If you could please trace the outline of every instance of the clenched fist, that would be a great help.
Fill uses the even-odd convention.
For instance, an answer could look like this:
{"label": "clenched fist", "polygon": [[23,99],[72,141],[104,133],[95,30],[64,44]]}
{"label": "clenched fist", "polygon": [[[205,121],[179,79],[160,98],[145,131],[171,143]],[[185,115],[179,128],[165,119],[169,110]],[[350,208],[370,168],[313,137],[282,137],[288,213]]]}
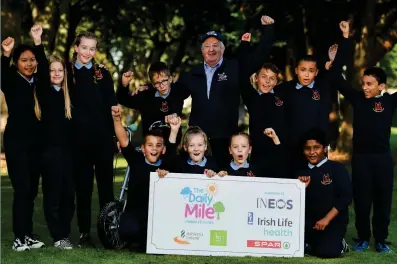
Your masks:
{"label": "clenched fist", "polygon": [[41,38],[43,31],[42,26],[40,24],[36,24],[31,28],[30,33],[35,44],[36,45],[40,45],[41,43]]}
{"label": "clenched fist", "polygon": [[344,37],[347,38],[349,37],[349,32],[350,34],[349,30],[350,32],[349,22],[345,21],[341,21],[339,24],[339,26],[342,32]]}
{"label": "clenched fist", "polygon": [[120,121],[121,119],[121,107],[117,106],[112,106],[111,108],[112,112],[112,116],[115,122],[116,121]]}
{"label": "clenched fist", "polygon": [[262,25],[269,25],[274,23],[274,19],[269,16],[263,16],[262,15],[261,20]]}
{"label": "clenched fist", "polygon": [[251,33],[247,33],[249,32],[245,33],[242,35],[242,36],[241,40],[244,41],[250,42],[251,40]]}
{"label": "clenched fist", "polygon": [[11,37],[7,37],[6,39],[2,41],[2,47],[4,55],[4,56],[9,57],[14,46],[15,42],[13,38]]}

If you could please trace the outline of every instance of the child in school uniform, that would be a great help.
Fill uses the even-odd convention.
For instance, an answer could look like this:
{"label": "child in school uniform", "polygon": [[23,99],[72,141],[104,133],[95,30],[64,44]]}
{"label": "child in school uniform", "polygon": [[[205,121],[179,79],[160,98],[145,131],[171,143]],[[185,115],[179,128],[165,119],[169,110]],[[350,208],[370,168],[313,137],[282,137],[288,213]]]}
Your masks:
{"label": "child in school uniform", "polygon": [[348,207],[352,199],[352,194],[350,178],[348,173],[343,164],[333,161],[327,160],[327,142],[325,133],[319,129],[313,128],[304,134],[302,138],[302,146],[304,155],[307,161],[307,169],[300,171],[298,179],[306,184],[305,244],[306,243],[305,253],[324,258],[337,258],[343,253],[348,251],[348,247],[344,239],[348,222]]}
{"label": "child in school uniform", "polygon": [[41,58],[37,61],[44,69],[44,65],[48,67],[45,72],[47,73],[46,79],[42,79],[36,87],[35,94],[35,114],[40,121],[40,141],[42,145],[41,160],[42,182],[43,200],[45,219],[56,248],[65,249],[72,249],[73,247],[68,238],[70,233],[70,226],[74,213],[75,208],[74,203],[74,186],[72,176],[72,171],[71,134],[72,130],[71,121],[71,103],[68,89],[65,63],[62,59],[56,56],[51,56],[49,64],[45,57]]}
{"label": "child in school uniform", "polygon": [[232,156],[232,160],[229,165],[224,171],[226,171],[228,175],[237,176],[241,176],[256,177],[257,175],[256,171],[252,164],[247,161],[248,157],[252,150],[251,142],[250,137],[247,133],[240,132],[235,134],[231,136],[230,143],[229,152]]}
{"label": "child in school uniform", "polygon": [[113,81],[109,71],[97,64],[94,58],[97,50],[98,40],[94,33],[84,32],[77,35],[74,44],[74,50],[72,64],[68,70],[69,74],[68,84],[70,89],[70,94],[73,107],[73,117],[72,121],[73,129],[73,172],[75,177],[77,217],[80,235],[79,247],[94,247],[90,234],[91,220],[91,204],[93,187],[94,169],[98,188],[99,204],[101,209],[109,202],[114,201],[113,182],[113,157],[115,148],[115,144],[113,139],[114,133],[113,123],[110,109],[117,104]]}
{"label": "child in school uniform", "polygon": [[[249,70],[252,64],[251,53],[248,46],[251,39],[250,33],[245,33],[242,37],[240,46],[239,57],[241,68],[240,73],[243,78],[240,79],[241,85],[241,94],[243,101],[247,108],[249,115],[249,129],[253,147],[250,161],[262,170],[268,177],[283,178],[288,177],[287,166],[279,166],[279,155],[274,155],[274,152],[282,152],[286,144],[285,136],[286,132],[285,107],[284,101],[281,94],[275,92],[274,88],[278,82],[278,75],[281,73],[275,64],[265,62],[254,74],[253,83],[251,83],[251,78],[252,71]],[[264,130],[271,127],[275,130],[283,145],[275,145],[270,137],[265,136]],[[274,34],[269,32],[265,42],[271,47],[273,43]],[[261,56],[262,62],[268,59]],[[255,89],[251,89],[254,84]]]}
{"label": "child in school uniform", "polygon": [[289,158],[292,170],[295,171],[305,166],[305,160],[301,152],[299,144],[299,140],[304,133],[313,127],[317,127],[323,130],[329,136],[329,114],[331,111],[332,105],[330,93],[333,88],[334,83],[343,66],[346,52],[346,46],[350,46],[351,41],[349,38],[349,26],[348,22],[342,21],[339,26],[343,34],[343,39],[339,45],[339,51],[336,57],[332,68],[321,76],[317,77],[318,71],[317,60],[311,55],[307,55],[299,60],[295,71],[297,78],[293,80],[279,85],[274,89],[277,95],[279,93],[285,103],[286,115],[286,120],[289,132],[286,136],[289,142],[287,142],[291,154]]}
{"label": "child in school uniform", "polygon": [[[251,72],[245,71],[243,67],[241,71],[247,74],[240,73],[244,77],[240,79],[241,85],[241,94],[243,101],[247,108],[249,115],[249,129],[252,140],[252,153],[250,159],[252,163],[256,164],[271,177],[280,178],[286,178],[288,174],[285,166],[278,166],[277,157],[273,153],[276,151],[283,151],[279,149],[284,147],[286,142],[285,137],[286,132],[285,111],[285,105],[281,94],[276,94],[274,88],[277,84],[280,71],[274,64],[269,63],[265,63],[257,71],[254,78],[256,89],[253,89],[250,80]],[[273,143],[272,139],[268,137],[264,134],[264,130],[269,127],[273,128],[277,133],[279,139],[283,142],[283,146],[278,146]],[[250,38],[243,35],[240,53],[241,60],[248,64],[250,61],[246,61],[247,53],[243,47],[247,44]],[[242,66],[245,63],[241,62]]]}
{"label": "child in school uniform", "polygon": [[[229,165],[224,171],[229,175],[235,176],[262,177],[272,177],[271,171],[266,171],[258,164],[248,162],[248,157],[252,150],[252,146],[250,136],[246,133],[241,132],[231,136],[229,151],[233,159],[232,160]],[[280,145],[280,141],[273,128],[265,128],[264,134],[272,140],[275,145]],[[277,151],[272,154],[277,155]]]}
{"label": "child in school uniform", "polygon": [[22,44],[15,48],[12,56],[14,65],[10,66],[11,53],[14,47],[15,42],[13,38],[9,37],[2,41],[2,47],[3,53],[1,59],[1,89],[4,93],[8,109],[8,118],[4,133],[4,145],[9,177],[14,191],[13,195],[12,222],[14,237],[12,248],[15,251],[26,251],[33,249],[44,247],[44,243],[40,241],[32,234],[33,230],[33,224],[32,220],[34,209],[34,201],[37,195],[40,175],[40,170],[39,166],[40,162],[38,152],[40,151],[39,134],[39,121],[35,115],[34,108],[34,90],[39,79],[48,78],[43,72],[48,65],[38,65],[37,61],[45,60],[45,55],[44,48],[41,42],[42,26],[36,25],[30,30],[35,46],[26,45]]}
{"label": "child in school uniform", "polygon": [[121,218],[120,223],[120,235],[125,239],[131,243],[138,244],[137,250],[141,252],[145,252],[146,246],[149,193],[149,184],[150,172],[157,172],[159,177],[163,177],[168,173],[164,159],[164,155],[166,152],[166,148],[163,135],[161,130],[157,129],[146,132],[143,143],[141,147],[142,152],[138,152],[128,139],[127,133],[121,123],[121,112],[119,106],[112,106],[112,114],[114,122],[115,132],[123,154],[127,161],[130,168],[130,173],[128,185],[128,192],[126,209]]}
{"label": "child in school uniform", "polygon": [[173,161],[169,171],[181,173],[200,174],[205,174],[209,177],[212,177],[216,175],[220,176],[224,176],[225,172],[218,173],[219,169],[214,159],[209,154],[210,152],[207,135],[198,127],[189,127],[183,136],[182,141],[182,146],[183,150],[180,155],[177,155],[177,146],[176,142],[177,134],[180,128],[181,122],[180,117],[175,117],[173,116],[165,120],[170,124],[171,128],[168,147],[168,156],[170,161]]}
{"label": "child in school uniform", "polygon": [[[369,247],[369,243],[371,236],[371,225],[370,220],[371,206],[373,206],[372,231],[375,242],[375,247],[378,252],[384,253],[388,253],[392,251],[386,242],[390,220],[393,186],[393,175],[394,163],[390,148],[390,138],[393,115],[397,106],[397,94],[382,93],[386,86],[387,75],[383,69],[376,67],[372,67],[365,70],[362,79],[362,91],[357,90],[352,88],[350,84],[340,76],[339,90],[353,107],[353,140],[352,173],[354,202],[355,214],[356,214],[355,223],[359,239],[352,249],[356,251],[366,251]],[[351,52],[353,52],[353,46],[351,46]]]}
{"label": "child in school uniform", "polygon": [[[172,83],[173,80],[168,66],[162,62],[155,62],[150,67],[148,71],[148,77],[154,88],[143,91],[138,94],[132,95],[129,92],[129,83],[132,79],[132,72],[127,72],[123,74],[121,83],[116,93],[119,103],[129,108],[139,110],[141,114],[142,118],[143,133],[148,132],[151,125],[156,122],[164,120],[165,116],[174,115],[181,116],[183,107],[184,101],[189,95],[184,88],[178,87],[178,83]],[[182,135],[180,129],[177,142],[179,144]]]}

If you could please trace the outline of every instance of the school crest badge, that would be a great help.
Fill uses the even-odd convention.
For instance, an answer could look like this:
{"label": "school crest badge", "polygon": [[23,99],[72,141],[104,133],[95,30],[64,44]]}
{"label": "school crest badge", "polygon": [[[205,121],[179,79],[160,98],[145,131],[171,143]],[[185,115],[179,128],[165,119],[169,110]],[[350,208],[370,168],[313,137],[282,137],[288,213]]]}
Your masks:
{"label": "school crest badge", "polygon": [[273,97],[275,98],[275,105],[278,106],[282,106],[283,105],[283,101],[278,97],[277,96]]}
{"label": "school crest badge", "polygon": [[320,100],[320,94],[318,90],[313,90],[313,92],[312,99],[315,100]]}
{"label": "school crest badge", "polygon": [[101,80],[103,77],[102,73],[100,69],[96,69],[95,72],[95,76],[97,80]]}
{"label": "school crest badge", "polygon": [[167,101],[163,101],[161,105],[160,111],[164,112],[168,112],[169,109]]}
{"label": "school crest badge", "polygon": [[385,107],[383,107],[381,102],[375,102],[374,105],[374,109],[373,107],[374,112],[383,112],[384,108]]}
{"label": "school crest badge", "polygon": [[227,80],[227,76],[224,72],[222,73],[218,73],[217,76],[217,81],[226,81]]}
{"label": "school crest badge", "polygon": [[254,173],[252,171],[248,171],[247,174],[248,177],[255,177]]}
{"label": "school crest badge", "polygon": [[324,185],[328,185],[332,183],[332,179],[330,178],[328,173],[327,173],[323,175],[323,180],[320,182]]}

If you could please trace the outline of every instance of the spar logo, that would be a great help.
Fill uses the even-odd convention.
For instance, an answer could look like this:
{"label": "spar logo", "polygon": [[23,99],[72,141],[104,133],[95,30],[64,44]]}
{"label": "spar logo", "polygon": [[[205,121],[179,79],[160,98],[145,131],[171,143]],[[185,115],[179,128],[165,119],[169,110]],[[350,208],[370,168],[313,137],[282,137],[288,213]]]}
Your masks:
{"label": "spar logo", "polygon": [[282,244],[281,241],[277,241],[261,240],[247,240],[247,247],[254,248],[267,248],[276,249],[280,249],[282,248]]}
{"label": "spar logo", "polygon": [[247,240],[247,247],[254,248],[261,248],[280,249],[290,249],[291,246],[289,242],[274,241],[268,240]]}
{"label": "spar logo", "polygon": [[225,212],[225,208],[224,204],[220,201],[216,201],[215,197],[218,191],[218,187],[215,183],[211,183],[204,188],[198,188],[184,187],[180,193],[183,197],[186,203],[185,205],[184,216],[188,223],[211,224],[214,222],[211,220],[220,220],[221,213]]}

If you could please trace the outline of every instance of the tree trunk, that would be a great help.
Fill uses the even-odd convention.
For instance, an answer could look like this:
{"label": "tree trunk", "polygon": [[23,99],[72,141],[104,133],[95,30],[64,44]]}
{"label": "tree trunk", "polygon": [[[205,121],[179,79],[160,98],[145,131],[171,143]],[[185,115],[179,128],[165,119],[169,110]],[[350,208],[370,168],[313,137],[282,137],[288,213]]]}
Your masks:
{"label": "tree trunk", "polygon": [[78,2],[73,5],[71,4],[73,3],[69,3],[69,9],[67,15],[69,24],[67,34],[65,46],[64,57],[65,63],[67,64],[70,62],[69,53],[71,47],[72,47],[74,39],[75,39],[76,29],[81,19],[83,14],[82,13],[81,7]]}
{"label": "tree trunk", "polygon": [[60,24],[60,15],[61,17],[60,8],[60,4],[58,1],[54,1],[54,4],[52,10],[52,18],[50,30],[48,33],[48,49],[50,53],[53,53],[55,49],[56,45],[56,41]]}

